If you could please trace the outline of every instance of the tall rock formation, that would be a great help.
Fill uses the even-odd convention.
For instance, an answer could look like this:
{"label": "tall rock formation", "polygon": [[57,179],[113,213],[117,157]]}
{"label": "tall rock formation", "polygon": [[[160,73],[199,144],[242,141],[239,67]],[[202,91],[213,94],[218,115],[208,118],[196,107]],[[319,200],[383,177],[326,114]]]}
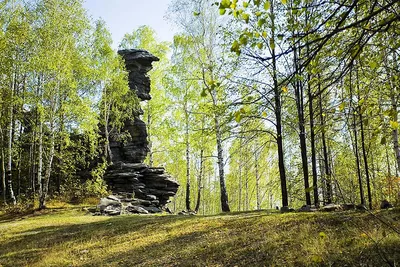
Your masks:
{"label": "tall rock formation", "polygon": [[[133,213],[159,212],[164,209],[170,198],[176,194],[179,184],[166,173],[164,167],[150,167],[143,163],[149,151],[148,145],[146,124],[140,119],[138,115],[132,114],[132,118],[125,121],[122,132],[129,132],[131,137],[128,141],[123,143],[118,141],[116,137],[110,137],[110,145],[113,163],[107,170],[104,177],[107,184],[115,196],[102,201],[104,202],[99,205],[102,212],[114,215],[122,212]],[[160,60],[148,52],[143,50],[130,49],[117,51],[125,59],[126,69],[129,73],[129,87],[137,94],[138,98],[142,101],[151,99],[150,92],[150,80],[147,74],[152,68],[152,62]]]}

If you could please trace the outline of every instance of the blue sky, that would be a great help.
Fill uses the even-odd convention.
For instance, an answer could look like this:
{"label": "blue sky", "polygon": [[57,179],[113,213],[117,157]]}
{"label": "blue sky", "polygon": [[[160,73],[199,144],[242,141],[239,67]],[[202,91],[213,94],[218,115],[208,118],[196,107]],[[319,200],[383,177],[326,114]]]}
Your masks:
{"label": "blue sky", "polygon": [[122,39],[125,33],[130,33],[135,29],[142,25],[148,25],[156,31],[159,41],[168,41],[172,42],[174,34],[172,24],[164,18],[171,0],[84,0],[84,7],[88,10],[88,14],[95,19],[101,18],[106,22],[107,26],[113,37],[113,47],[117,48],[118,44]]}

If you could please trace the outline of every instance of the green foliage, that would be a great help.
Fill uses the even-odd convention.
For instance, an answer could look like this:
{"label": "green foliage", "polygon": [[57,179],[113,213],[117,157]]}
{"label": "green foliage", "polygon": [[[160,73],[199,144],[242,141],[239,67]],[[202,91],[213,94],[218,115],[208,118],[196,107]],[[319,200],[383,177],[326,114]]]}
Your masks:
{"label": "green foliage", "polygon": [[[61,1],[57,0],[41,0],[27,4],[19,0],[2,2],[0,6],[0,48],[0,75],[3,77],[0,82],[0,97],[7,102],[0,101],[0,130],[1,136],[0,149],[5,157],[8,150],[8,128],[12,127],[13,139],[11,147],[12,184],[19,200],[24,201],[22,192],[26,192],[29,198],[33,198],[39,194],[42,202],[50,195],[73,195],[75,190],[77,195],[91,194],[104,192],[104,188],[98,178],[89,183],[86,190],[80,181],[78,173],[91,167],[91,163],[101,152],[97,126],[104,125],[104,102],[109,103],[108,116],[112,116],[115,122],[112,126],[118,130],[127,114],[137,112],[138,102],[134,95],[129,91],[127,77],[123,64],[111,46],[111,34],[107,32],[104,21],[97,21],[94,26],[87,16],[80,0]],[[99,89],[108,92],[99,103]],[[2,165],[6,164],[6,158],[2,157]],[[4,176],[4,169],[0,169],[0,173]],[[39,189],[39,183],[44,186]],[[5,191],[2,185],[1,192]]]}
{"label": "green foliage", "polygon": [[86,197],[91,197],[89,196],[98,197],[103,197],[110,193],[108,192],[107,187],[107,186],[105,182],[102,178],[103,177],[96,177],[95,179],[87,180],[85,186],[85,193]]}

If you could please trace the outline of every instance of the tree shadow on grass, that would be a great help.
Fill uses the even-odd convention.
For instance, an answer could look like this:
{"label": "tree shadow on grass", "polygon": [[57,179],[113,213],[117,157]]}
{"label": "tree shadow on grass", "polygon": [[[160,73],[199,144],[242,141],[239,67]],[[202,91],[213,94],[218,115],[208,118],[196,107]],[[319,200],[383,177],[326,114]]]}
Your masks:
{"label": "tree shadow on grass", "polygon": [[[252,212],[220,217],[214,216],[132,216],[110,217],[103,221],[84,224],[39,227],[20,232],[11,238],[0,244],[0,266],[48,265],[67,266],[238,266],[304,266],[308,265],[325,266],[378,266],[387,264],[381,256],[383,251],[389,262],[400,262],[400,244],[398,239],[380,243],[379,250],[373,243],[361,246],[357,243],[346,244],[342,241],[360,238],[359,233],[348,232],[349,218],[362,222],[362,215],[354,214],[337,215],[333,214],[322,215],[304,214],[300,217],[295,215],[287,215],[277,218],[261,212]],[[344,246],[339,249],[330,248],[329,241],[318,236],[321,231],[325,231],[333,243],[339,240],[337,245]],[[311,246],[316,246],[318,254],[314,255]],[[304,236],[310,236],[309,240],[303,241]],[[321,243],[324,248],[317,248]]]}
{"label": "tree shadow on grass", "polygon": [[64,226],[48,226],[28,229],[29,230],[16,233],[5,241],[0,243],[0,266],[18,266],[31,265],[40,262],[47,254],[51,249],[69,249],[68,244],[86,244],[90,245],[93,241],[118,239],[118,236],[129,234],[140,234],[144,228],[148,228],[146,231],[156,230],[156,225],[169,224],[180,221],[188,220],[189,218],[185,217],[171,216],[122,216],[118,217],[111,217],[104,221],[81,224],[75,224]]}
{"label": "tree shadow on grass", "polygon": [[[313,230],[310,234],[315,240],[315,244],[323,243],[324,247],[315,254],[309,249],[298,234],[300,229],[298,220],[294,217],[283,222],[280,228],[274,227],[271,231],[266,226],[264,234],[255,228],[260,227],[260,216],[251,217],[243,223],[237,223],[245,218],[240,217],[235,220],[223,221],[220,225],[168,238],[162,242],[155,242],[140,248],[135,248],[116,254],[110,254],[100,259],[93,259],[83,263],[79,266],[95,266],[103,264],[110,266],[381,266],[392,266],[400,261],[400,239],[381,243],[378,247],[372,242],[364,245],[356,243],[345,246],[342,241],[346,239],[361,238],[345,230],[348,225],[348,217],[331,214],[321,218],[316,218],[306,214]],[[335,249],[331,248],[328,240],[324,240],[318,233],[329,226],[331,230],[330,237],[332,241],[337,240],[342,247]],[[273,233],[279,228],[283,233]],[[282,231],[286,231],[286,235]]]}

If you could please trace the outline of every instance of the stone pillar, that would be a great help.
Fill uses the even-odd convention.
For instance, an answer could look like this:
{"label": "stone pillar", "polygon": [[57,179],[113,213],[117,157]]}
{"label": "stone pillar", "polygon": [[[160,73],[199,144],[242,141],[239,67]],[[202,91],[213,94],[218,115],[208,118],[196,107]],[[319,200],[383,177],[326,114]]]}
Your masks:
{"label": "stone pillar", "polygon": [[[131,137],[129,141],[124,144],[118,141],[115,136],[110,137],[110,145],[112,154],[113,164],[108,168],[104,177],[113,194],[125,204],[125,212],[136,212],[143,209],[149,212],[157,212],[163,210],[169,201],[169,197],[174,196],[178,190],[179,184],[167,173],[163,167],[150,167],[143,163],[149,151],[148,145],[146,124],[141,120],[138,114],[132,114],[132,117],[124,122],[124,126],[121,132],[128,132]],[[118,51],[124,60],[129,74],[129,86],[136,94],[141,101],[150,100],[150,80],[147,74],[152,68],[152,62],[160,60],[148,52],[144,50],[131,49]]]}

